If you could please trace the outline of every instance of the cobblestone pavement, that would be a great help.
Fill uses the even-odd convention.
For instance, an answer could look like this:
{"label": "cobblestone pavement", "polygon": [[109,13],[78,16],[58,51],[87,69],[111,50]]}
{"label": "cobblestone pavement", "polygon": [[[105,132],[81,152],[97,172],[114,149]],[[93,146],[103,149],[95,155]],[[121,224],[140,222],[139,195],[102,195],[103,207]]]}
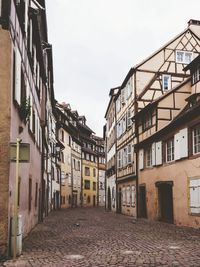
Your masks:
{"label": "cobblestone pavement", "polygon": [[186,228],[158,222],[150,222],[140,219],[136,221],[129,217],[104,211],[104,209],[92,208],[86,208],[80,209],[76,209],[62,210],[53,212],[45,219],[44,223],[38,224],[24,241],[23,246],[23,255],[18,258],[16,262],[9,260],[0,264],[0,266],[4,266],[15,267],[13,266],[26,267],[32,266],[37,267],[50,266],[57,267],[96,267],[115,266],[122,267],[145,266],[200,266],[200,229],[196,229]]}

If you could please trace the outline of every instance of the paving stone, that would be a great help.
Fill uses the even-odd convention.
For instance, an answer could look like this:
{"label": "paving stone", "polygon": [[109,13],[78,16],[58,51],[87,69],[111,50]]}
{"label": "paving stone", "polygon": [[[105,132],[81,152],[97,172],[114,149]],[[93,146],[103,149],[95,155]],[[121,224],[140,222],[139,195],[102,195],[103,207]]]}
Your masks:
{"label": "paving stone", "polygon": [[[45,218],[44,223],[37,225],[23,242],[23,253],[13,265],[12,261],[0,262],[0,267],[6,266],[29,267],[66,267],[115,267],[130,267],[139,266],[143,267],[178,266],[200,266],[200,255],[199,251],[200,237],[200,231],[191,228],[179,227],[169,224],[158,222],[149,222],[140,218],[134,221],[130,217],[108,212],[101,208],[77,208],[52,212],[49,217]],[[79,226],[75,226],[78,222]]]}

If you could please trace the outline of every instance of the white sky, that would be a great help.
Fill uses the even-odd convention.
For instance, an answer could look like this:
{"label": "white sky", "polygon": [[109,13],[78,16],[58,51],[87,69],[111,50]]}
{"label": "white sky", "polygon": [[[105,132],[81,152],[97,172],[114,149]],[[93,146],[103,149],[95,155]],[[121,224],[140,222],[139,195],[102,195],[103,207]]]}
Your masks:
{"label": "white sky", "polygon": [[103,132],[102,128],[105,123],[104,115],[109,101],[109,89],[121,85],[130,68],[137,64],[178,34],[187,28],[187,22],[191,19],[195,19],[200,20],[200,0],[129,0],[46,0],[49,38],[49,42],[53,45],[54,69],[54,86],[56,99],[60,102],[70,103],[73,110],[77,110],[80,115],[85,115],[87,119],[87,124],[98,135],[102,136]]}

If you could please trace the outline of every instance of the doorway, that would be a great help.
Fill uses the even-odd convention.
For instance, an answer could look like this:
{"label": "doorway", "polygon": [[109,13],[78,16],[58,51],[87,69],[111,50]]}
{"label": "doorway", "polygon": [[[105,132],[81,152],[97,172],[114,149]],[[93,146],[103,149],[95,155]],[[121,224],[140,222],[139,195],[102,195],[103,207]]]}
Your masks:
{"label": "doorway", "polygon": [[158,186],[158,192],[159,210],[159,216],[160,220],[165,222],[172,223],[173,223],[174,220],[173,215],[173,198],[172,183],[168,183],[163,182],[165,183],[160,183],[156,186]]}
{"label": "doorway", "polygon": [[122,211],[122,202],[121,204],[122,195],[121,188],[119,188],[118,195],[118,213],[121,213]]}
{"label": "doorway", "polygon": [[108,210],[111,211],[111,194],[110,187],[108,187]]}
{"label": "doorway", "polygon": [[139,186],[139,217],[143,218],[147,218],[147,213],[146,198],[146,189],[145,185],[141,185],[143,186]]}
{"label": "doorway", "polygon": [[96,197],[97,196],[93,195],[93,206],[96,206]]}

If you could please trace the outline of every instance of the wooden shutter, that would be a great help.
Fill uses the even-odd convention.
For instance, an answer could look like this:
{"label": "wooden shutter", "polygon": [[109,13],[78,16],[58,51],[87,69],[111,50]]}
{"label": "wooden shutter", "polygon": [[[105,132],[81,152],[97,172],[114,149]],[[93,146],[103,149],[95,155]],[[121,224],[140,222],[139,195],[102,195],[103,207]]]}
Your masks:
{"label": "wooden shutter", "polygon": [[162,163],[162,142],[160,141],[161,142],[157,142],[156,145],[156,165],[161,165]]}
{"label": "wooden shutter", "polygon": [[174,159],[176,160],[180,159],[180,133],[176,133],[178,134],[175,134],[174,139]]}
{"label": "wooden shutter", "polygon": [[156,164],[156,145],[155,141],[152,145],[152,166],[155,166]]}
{"label": "wooden shutter", "polygon": [[14,98],[19,105],[21,105],[21,56],[19,51],[17,47],[15,53],[15,92],[14,92],[15,94]]}
{"label": "wooden shutter", "polygon": [[185,128],[181,130],[179,134],[180,134],[180,158],[188,157],[188,128]]}
{"label": "wooden shutter", "polygon": [[191,213],[200,213],[200,179],[193,179],[195,180],[190,180],[190,209]]}
{"label": "wooden shutter", "polygon": [[144,167],[144,149],[140,149],[139,152],[139,170],[142,170]]}

